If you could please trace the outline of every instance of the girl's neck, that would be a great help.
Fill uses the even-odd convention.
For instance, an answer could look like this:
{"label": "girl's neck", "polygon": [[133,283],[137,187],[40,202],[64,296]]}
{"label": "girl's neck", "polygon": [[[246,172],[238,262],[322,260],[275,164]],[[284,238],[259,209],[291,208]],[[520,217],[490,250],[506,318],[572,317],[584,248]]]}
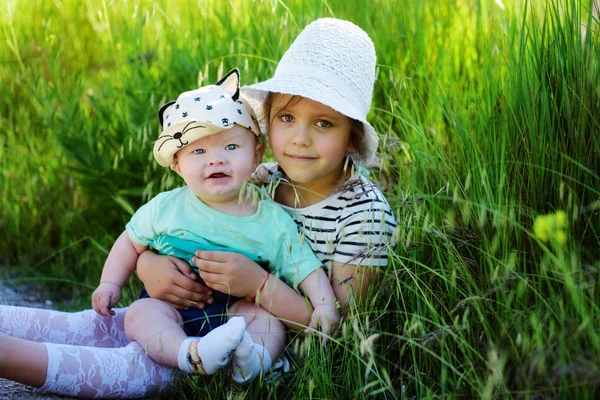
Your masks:
{"label": "girl's neck", "polygon": [[280,182],[275,192],[275,201],[286,206],[296,208],[304,208],[323,201],[336,191],[345,181],[351,177],[351,167],[347,170],[341,169],[338,179],[324,181],[315,181],[307,183],[297,183],[289,180]]}

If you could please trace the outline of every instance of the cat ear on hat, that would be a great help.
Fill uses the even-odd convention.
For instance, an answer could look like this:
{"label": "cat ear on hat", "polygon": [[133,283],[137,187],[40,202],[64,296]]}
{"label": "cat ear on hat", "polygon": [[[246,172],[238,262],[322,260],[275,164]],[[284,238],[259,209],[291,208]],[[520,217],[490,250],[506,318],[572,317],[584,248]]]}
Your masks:
{"label": "cat ear on hat", "polygon": [[215,84],[222,87],[225,91],[229,93],[234,101],[238,99],[239,95],[239,82],[240,80],[239,75],[239,71],[236,67],[229,72],[220,80]]}
{"label": "cat ear on hat", "polygon": [[165,112],[167,112],[176,101],[174,100],[172,101],[170,101],[165,104],[159,109],[158,114],[159,120],[161,127],[163,127],[164,117]]}

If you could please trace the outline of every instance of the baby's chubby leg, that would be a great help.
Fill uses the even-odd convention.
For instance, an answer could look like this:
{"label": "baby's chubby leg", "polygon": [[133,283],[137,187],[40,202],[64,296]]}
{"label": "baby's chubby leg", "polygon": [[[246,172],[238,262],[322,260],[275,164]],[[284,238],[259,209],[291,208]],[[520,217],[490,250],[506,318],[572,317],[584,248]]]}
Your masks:
{"label": "baby's chubby leg", "polygon": [[240,344],[233,354],[233,369],[232,376],[233,380],[239,383],[243,383],[251,381],[259,375],[261,371],[267,372],[271,366],[272,360],[277,360],[282,353],[285,343],[285,325],[263,308],[245,300],[240,300],[230,307],[230,315],[239,315],[244,317],[246,321],[246,331]]}
{"label": "baby's chubby leg", "polygon": [[149,356],[158,363],[172,367],[177,367],[177,353],[182,343],[187,337],[183,330],[181,325],[183,322],[181,316],[174,307],[160,300],[149,298],[136,300],[129,308],[125,316],[125,330],[128,340],[137,342],[147,351]]}
{"label": "baby's chubby leg", "polygon": [[209,375],[213,374],[228,363],[231,352],[237,348],[241,341],[246,327],[245,321],[240,317],[231,319],[225,324],[213,330],[201,338],[192,337],[188,338],[182,327],[183,320],[180,314],[174,307],[160,300],[148,298],[135,301],[129,308],[125,317],[125,331],[129,340],[138,342],[147,352],[152,359],[163,365],[179,368],[183,371]]}

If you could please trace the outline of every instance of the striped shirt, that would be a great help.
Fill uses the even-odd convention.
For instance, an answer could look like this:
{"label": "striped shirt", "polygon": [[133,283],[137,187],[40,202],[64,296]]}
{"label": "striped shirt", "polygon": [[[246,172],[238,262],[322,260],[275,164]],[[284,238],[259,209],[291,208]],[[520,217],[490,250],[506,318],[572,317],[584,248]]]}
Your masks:
{"label": "striped shirt", "polygon": [[[379,189],[364,176],[357,172],[342,186],[342,189],[320,202],[304,208],[294,208],[281,205],[293,218],[316,255],[323,263],[325,268],[329,271],[333,262],[378,267],[388,265],[388,250],[393,244],[393,238],[397,224],[390,206]],[[255,177],[262,180],[272,180],[281,178],[277,162],[263,163],[255,172]]]}

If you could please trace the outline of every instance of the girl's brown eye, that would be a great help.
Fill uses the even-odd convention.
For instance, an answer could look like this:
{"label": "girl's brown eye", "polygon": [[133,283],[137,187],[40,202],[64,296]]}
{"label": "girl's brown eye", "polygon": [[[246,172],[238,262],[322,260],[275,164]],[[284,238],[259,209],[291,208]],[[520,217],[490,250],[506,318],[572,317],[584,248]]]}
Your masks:
{"label": "girl's brown eye", "polygon": [[322,121],[318,121],[317,124],[320,128],[327,128],[332,126],[332,125],[329,121],[321,120]]}

